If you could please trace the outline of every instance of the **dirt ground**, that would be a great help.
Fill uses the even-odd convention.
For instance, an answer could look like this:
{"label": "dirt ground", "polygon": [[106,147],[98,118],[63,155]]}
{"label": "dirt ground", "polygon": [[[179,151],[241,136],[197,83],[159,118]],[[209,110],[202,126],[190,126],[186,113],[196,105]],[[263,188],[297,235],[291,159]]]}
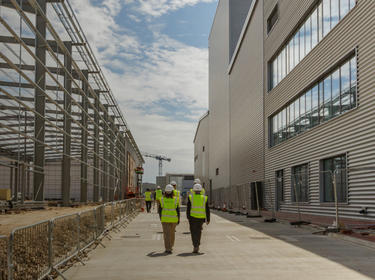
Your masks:
{"label": "dirt ground", "polygon": [[79,212],[97,207],[98,206],[82,206],[78,207],[47,207],[46,209],[42,210],[21,211],[20,213],[0,214],[0,235],[9,235],[14,228],[28,225],[60,216],[77,213]]}

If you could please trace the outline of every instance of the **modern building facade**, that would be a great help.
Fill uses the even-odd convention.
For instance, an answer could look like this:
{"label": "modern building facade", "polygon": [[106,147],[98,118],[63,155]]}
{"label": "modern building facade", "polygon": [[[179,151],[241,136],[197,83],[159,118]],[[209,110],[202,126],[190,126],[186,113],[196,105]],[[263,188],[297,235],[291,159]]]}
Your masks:
{"label": "modern building facade", "polygon": [[[300,212],[308,218],[332,222],[337,209],[341,219],[369,220],[375,218],[375,157],[373,140],[375,135],[374,95],[375,77],[374,63],[375,55],[375,2],[363,0],[287,0],[247,1],[250,5],[236,48],[231,58],[219,65],[217,59],[224,46],[230,46],[232,38],[226,35],[231,15],[228,7],[232,1],[221,0],[218,5],[218,10],[213,24],[210,42],[209,139],[209,178],[212,182],[213,191],[240,186],[249,186],[253,182],[260,182],[261,188],[260,199],[265,210],[275,210],[279,216]],[[216,181],[215,167],[226,161],[230,166],[225,170],[225,180]],[[252,191],[243,192],[247,197],[241,199],[254,201]],[[203,135],[202,129],[200,125],[196,135]],[[225,31],[214,33],[220,28]],[[199,156],[196,165],[200,165]],[[233,196],[227,192],[225,196]]]}

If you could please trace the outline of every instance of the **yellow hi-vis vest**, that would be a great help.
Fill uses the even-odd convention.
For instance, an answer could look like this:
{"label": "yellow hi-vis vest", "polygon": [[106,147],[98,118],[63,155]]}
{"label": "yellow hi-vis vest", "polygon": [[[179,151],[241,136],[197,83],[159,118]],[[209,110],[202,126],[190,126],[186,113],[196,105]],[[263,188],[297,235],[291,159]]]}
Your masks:
{"label": "yellow hi-vis vest", "polygon": [[162,196],[162,190],[158,189],[157,191],[156,189],[155,195],[156,197],[155,198],[156,200],[160,200]]}
{"label": "yellow hi-vis vest", "polygon": [[170,223],[178,223],[178,219],[177,208],[178,207],[177,198],[171,198],[161,197],[160,203],[162,203],[160,205],[162,209],[161,218],[161,222]]}
{"label": "yellow hi-vis vest", "polygon": [[174,197],[177,198],[177,202],[179,206],[180,204],[180,191],[176,190],[174,190],[173,193],[174,193]]}
{"label": "yellow hi-vis vest", "polygon": [[206,210],[207,196],[206,196],[199,194],[192,194],[194,195],[189,195],[189,197],[191,204],[190,216],[195,218],[206,219]]}
{"label": "yellow hi-vis vest", "polygon": [[151,194],[151,192],[147,191],[145,193],[145,201],[152,201]]}

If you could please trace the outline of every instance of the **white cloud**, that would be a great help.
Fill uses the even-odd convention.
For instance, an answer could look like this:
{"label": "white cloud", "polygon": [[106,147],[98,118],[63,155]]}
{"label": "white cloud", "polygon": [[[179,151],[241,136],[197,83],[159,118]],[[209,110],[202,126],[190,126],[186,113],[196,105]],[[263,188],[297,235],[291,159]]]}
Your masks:
{"label": "white cloud", "polygon": [[[77,15],[89,41],[96,53],[115,96],[119,103],[140,149],[147,152],[166,155],[172,158],[172,162],[165,165],[164,172],[193,172],[193,140],[196,126],[196,122],[206,109],[208,104],[208,50],[187,45],[177,41],[161,33],[162,27],[156,24],[149,30],[154,36],[153,42],[147,45],[141,44],[136,35],[118,25],[115,19],[122,7],[115,0],[104,1],[102,7],[96,7],[88,0],[74,0],[74,7],[77,11]],[[141,12],[156,16],[162,13],[198,3],[203,1],[195,0],[150,0],[144,1],[124,0],[122,4],[138,5]],[[147,160],[145,171],[145,181],[154,181],[157,170],[156,160]],[[166,108],[160,101],[168,101],[173,104],[179,104],[183,107],[169,114],[165,113]],[[212,0],[202,0],[208,3]]]}
{"label": "white cloud", "polygon": [[136,9],[140,12],[144,14],[150,15],[154,17],[158,17],[171,11],[176,11],[174,10],[180,9],[186,6],[193,6],[199,3],[200,2],[210,3],[211,2],[215,2],[218,0],[140,0],[136,1],[131,1],[132,3],[136,2]]}

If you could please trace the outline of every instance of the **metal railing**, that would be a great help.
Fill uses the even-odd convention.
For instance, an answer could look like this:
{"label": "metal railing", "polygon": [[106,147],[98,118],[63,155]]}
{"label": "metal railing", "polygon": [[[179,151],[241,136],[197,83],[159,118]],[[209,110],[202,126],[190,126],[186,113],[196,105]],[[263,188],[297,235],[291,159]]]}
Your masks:
{"label": "metal railing", "polygon": [[14,229],[9,236],[0,236],[0,280],[14,280],[19,279],[26,280],[45,279],[43,278],[59,275],[65,279],[59,269],[70,260],[75,258],[82,262],[80,258],[80,253],[95,243],[101,244],[100,241],[111,229],[118,228],[128,222],[135,217],[144,204],[143,199],[137,199],[136,198],[115,202],[110,202],[82,212],[58,217],[35,224]]}

